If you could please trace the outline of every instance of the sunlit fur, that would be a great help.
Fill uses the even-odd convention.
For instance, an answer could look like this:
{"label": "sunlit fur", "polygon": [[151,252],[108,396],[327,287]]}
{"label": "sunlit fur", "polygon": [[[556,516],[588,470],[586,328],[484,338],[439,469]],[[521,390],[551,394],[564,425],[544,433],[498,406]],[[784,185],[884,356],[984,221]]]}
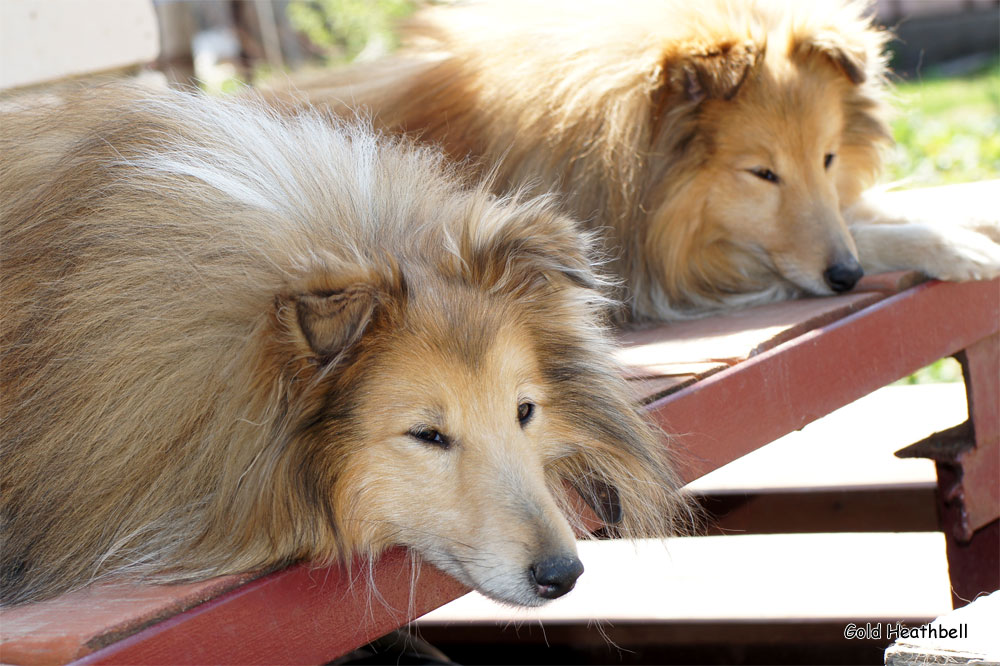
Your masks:
{"label": "sunlit fur", "polygon": [[[437,566],[499,600],[528,605],[542,603],[526,573],[537,557],[574,553],[579,518],[562,516],[573,499],[564,480],[585,489],[584,477],[600,478],[621,493],[623,535],[666,535],[686,512],[662,437],[640,416],[614,364],[602,320],[603,303],[587,240],[543,198],[496,198],[478,184],[464,184],[437,153],[311,114],[283,119],[255,104],[117,87],[85,92],[46,107],[7,112],[0,120],[2,211],[2,593],[6,603],[43,598],[113,575],[167,583],[276,566],[304,558],[324,562],[355,554],[369,558],[391,544],[405,544]],[[452,443],[448,450],[408,435],[417,426],[446,432]],[[527,400],[537,405],[531,419],[519,424],[517,406]]]}
{"label": "sunlit fur", "polygon": [[[410,28],[411,51],[391,60],[332,72],[274,93],[278,98],[326,105],[341,113],[368,108],[378,125],[442,144],[455,159],[476,156],[487,169],[497,168],[499,188],[525,184],[561,192],[563,207],[601,233],[617,261],[612,265],[630,289],[631,317],[673,319],[805,293],[830,294],[823,272],[832,265],[856,260],[858,249],[842,213],[876,180],[881,168],[881,152],[890,142],[885,105],[885,32],[872,26],[866,3],[847,0],[636,0],[628,2],[492,2],[424,11]],[[861,247],[861,264],[873,269],[916,268],[937,275],[940,264],[959,265],[973,276],[988,277],[1000,270],[1000,247],[981,237],[981,254],[949,249],[947,238],[928,245],[897,227]],[[781,182],[764,180],[752,171],[771,170]],[[899,242],[912,246],[909,253],[893,252]],[[905,254],[903,266],[889,258]]]}

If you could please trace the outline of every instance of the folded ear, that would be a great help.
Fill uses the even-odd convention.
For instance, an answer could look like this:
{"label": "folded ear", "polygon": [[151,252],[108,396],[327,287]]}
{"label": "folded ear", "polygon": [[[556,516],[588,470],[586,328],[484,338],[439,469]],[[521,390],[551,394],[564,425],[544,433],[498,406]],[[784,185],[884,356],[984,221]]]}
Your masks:
{"label": "folded ear", "polygon": [[732,99],[760,60],[762,50],[751,41],[733,41],[710,45],[685,43],[664,56],[661,75],[665,86],[671,97],[678,95],[689,102],[698,103],[707,99]]}
{"label": "folded ear", "polygon": [[[808,37],[799,38],[793,46],[793,54],[801,59],[805,59],[817,57],[823,58],[836,67],[854,84],[862,84],[867,78],[867,68],[871,57],[868,44],[861,40],[851,43],[840,32],[830,31],[817,33]],[[878,50],[876,46],[876,55]]]}
{"label": "folded ear", "polygon": [[361,279],[333,288],[311,286],[290,294],[278,296],[275,300],[276,316],[281,326],[303,353],[319,361],[328,362],[334,360],[358,342],[371,323],[380,301],[380,293],[373,284]]}
{"label": "folded ear", "polygon": [[505,286],[519,290],[560,283],[596,290],[602,283],[591,267],[591,250],[589,238],[576,227],[575,221],[546,209],[510,218],[470,248],[473,279],[490,285]]}
{"label": "folded ear", "polygon": [[570,484],[606,526],[613,526],[622,522],[624,515],[621,503],[619,491],[612,485],[606,481],[593,475],[589,475]]}
{"label": "folded ear", "polygon": [[297,320],[303,334],[310,347],[317,355],[325,357],[334,357],[350,347],[359,339],[371,321],[377,302],[376,291],[369,285],[359,284],[328,292],[300,294],[297,298],[296,307]]}

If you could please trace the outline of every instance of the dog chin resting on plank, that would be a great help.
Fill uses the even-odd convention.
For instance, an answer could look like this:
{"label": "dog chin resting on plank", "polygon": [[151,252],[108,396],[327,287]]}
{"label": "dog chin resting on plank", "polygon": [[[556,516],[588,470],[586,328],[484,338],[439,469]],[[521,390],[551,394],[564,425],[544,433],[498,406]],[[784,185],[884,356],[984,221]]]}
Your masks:
{"label": "dog chin resting on plank", "polygon": [[905,217],[876,207],[863,193],[877,181],[889,143],[885,47],[890,35],[872,24],[868,3],[848,0],[704,0],[521,2],[512,1],[431,8],[418,14],[409,26],[410,50],[387,60],[336,70],[269,93],[284,105],[305,101],[347,115],[370,114],[377,126],[441,145],[456,160],[472,159],[494,174],[498,191],[524,184],[561,193],[564,207],[601,236],[631,305],[622,318],[677,319],[804,294],[825,295],[851,290],[864,271],[913,270],[948,280],[986,279],[1000,274],[1000,216],[993,201],[989,218],[953,224],[964,201],[945,202],[937,219]]}
{"label": "dog chin resting on plank", "polygon": [[313,114],[284,119],[254,102],[211,99],[187,93],[114,86],[78,92],[44,106],[6,110],[0,121],[2,344],[2,594],[6,604],[42,599],[110,576],[169,583],[276,567],[299,560],[370,558],[397,543],[494,599],[530,607],[570,591],[581,571],[574,534],[582,531],[578,495],[621,534],[663,536],[688,516],[662,437],[638,412],[612,359],[603,326],[601,280],[592,270],[589,241],[545,199],[490,195],[481,184],[464,182],[437,152]]}

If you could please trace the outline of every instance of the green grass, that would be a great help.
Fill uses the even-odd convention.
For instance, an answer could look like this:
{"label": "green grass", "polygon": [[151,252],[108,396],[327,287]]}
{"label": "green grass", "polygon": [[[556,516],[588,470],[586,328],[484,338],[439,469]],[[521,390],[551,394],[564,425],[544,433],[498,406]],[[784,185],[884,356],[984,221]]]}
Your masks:
{"label": "green grass", "polygon": [[[901,181],[905,187],[930,186],[987,179],[1000,178],[1000,67],[993,66],[983,72],[963,77],[946,78],[930,76],[919,81],[901,83],[896,87],[898,115],[892,124],[896,145],[886,176],[888,181]],[[961,367],[955,359],[947,357],[901,380],[897,384],[914,384],[962,381]]]}
{"label": "green grass", "polygon": [[962,374],[961,367],[957,360],[953,358],[945,358],[925,367],[913,374],[894,383],[896,385],[907,385],[952,382],[962,381]]}
{"label": "green grass", "polygon": [[297,0],[288,6],[287,14],[293,26],[308,37],[311,43],[322,51],[327,64],[350,62],[366,49],[374,46],[377,52],[383,53],[393,49],[398,44],[394,28],[395,22],[413,12],[416,6],[413,0]]}
{"label": "green grass", "polygon": [[886,174],[887,181],[901,181],[908,187],[929,186],[994,178],[1000,178],[1000,66],[995,65],[977,74],[954,78],[928,77],[918,81],[900,83],[896,89],[898,114],[891,126],[897,143]]}

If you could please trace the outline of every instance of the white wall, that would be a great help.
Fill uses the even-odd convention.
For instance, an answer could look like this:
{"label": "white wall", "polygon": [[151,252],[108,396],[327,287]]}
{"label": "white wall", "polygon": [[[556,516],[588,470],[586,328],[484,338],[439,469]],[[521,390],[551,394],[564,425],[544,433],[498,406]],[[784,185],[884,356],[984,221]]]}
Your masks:
{"label": "white wall", "polygon": [[159,53],[159,39],[155,13],[150,0],[0,0],[0,89],[35,84],[71,76],[112,70],[153,61]]}

